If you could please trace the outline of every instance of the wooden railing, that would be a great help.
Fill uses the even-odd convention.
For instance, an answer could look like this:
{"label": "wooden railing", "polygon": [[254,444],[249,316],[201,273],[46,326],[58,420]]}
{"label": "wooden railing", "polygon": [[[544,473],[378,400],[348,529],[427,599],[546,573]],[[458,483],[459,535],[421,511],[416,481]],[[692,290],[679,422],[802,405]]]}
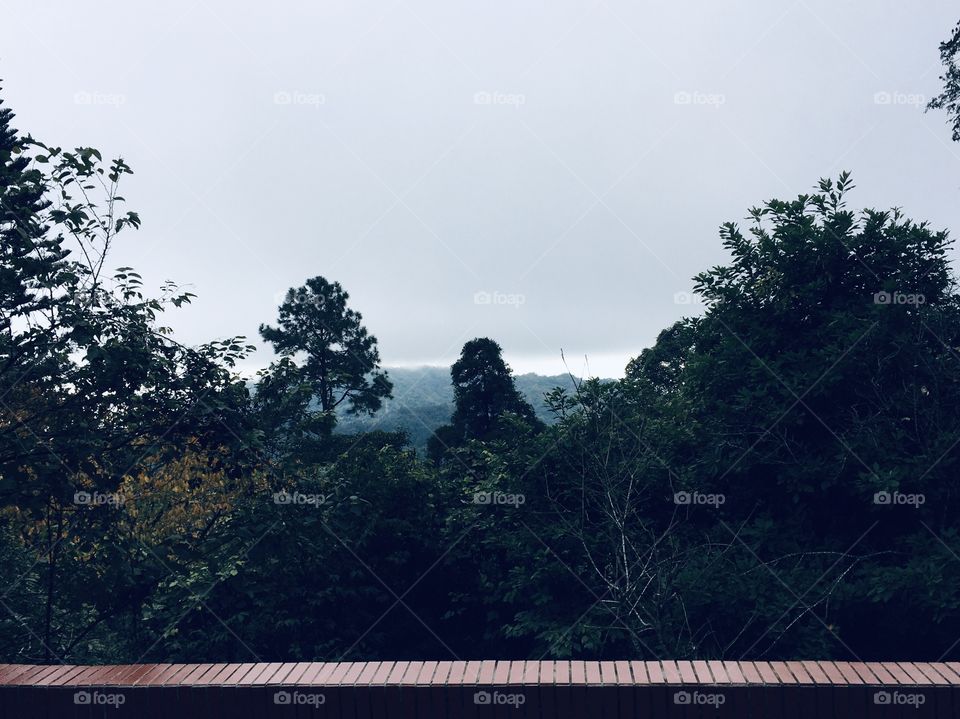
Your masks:
{"label": "wooden railing", "polygon": [[401,718],[408,717],[519,717],[598,719],[629,717],[724,717],[776,719],[780,717],[850,719],[865,717],[960,717],[960,663],[790,661],[786,662],[672,661],[492,661],[388,662],[197,664],[145,664],[104,666],[40,665],[0,665],[0,719],[104,717],[238,719],[273,717]]}

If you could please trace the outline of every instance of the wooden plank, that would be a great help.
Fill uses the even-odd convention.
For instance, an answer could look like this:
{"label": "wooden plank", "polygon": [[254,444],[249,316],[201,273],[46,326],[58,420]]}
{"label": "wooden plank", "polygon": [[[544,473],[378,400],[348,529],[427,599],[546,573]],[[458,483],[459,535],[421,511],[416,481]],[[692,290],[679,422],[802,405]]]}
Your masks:
{"label": "wooden plank", "polygon": [[666,683],[666,678],[664,674],[662,664],[658,661],[648,661],[644,663],[649,680],[650,683],[657,685]]}
{"label": "wooden plank", "polygon": [[430,717],[437,719],[450,716],[451,710],[448,704],[449,695],[448,690],[450,681],[449,676],[453,667],[453,661],[441,661],[436,664],[435,669],[430,679],[429,695],[430,703]]}
{"label": "wooden plank", "polygon": [[755,662],[754,665],[764,684],[774,685],[778,685],[781,683],[769,662]]}
{"label": "wooden plank", "polygon": [[476,685],[480,682],[480,673],[484,663],[480,661],[470,661],[467,662],[463,677],[463,684]]}
{"label": "wooden plank", "polygon": [[480,685],[481,673],[485,678],[489,677],[487,685],[492,684],[492,676],[495,662],[469,661],[466,666],[463,682],[464,686],[460,700],[463,716],[472,718],[478,716],[479,707],[476,701],[478,694],[489,689]]}
{"label": "wooden plank", "polygon": [[846,683],[846,679],[834,664],[833,662],[826,661],[822,661],[817,663],[820,668],[827,677],[830,684],[833,685],[843,685]]}
{"label": "wooden plank", "polygon": [[600,671],[600,667],[598,662],[590,661],[586,661],[584,664],[585,684],[593,686],[597,686],[602,684],[602,677]]}
{"label": "wooden plank", "polygon": [[552,684],[556,685],[569,684],[570,682],[570,662],[565,660],[555,660],[557,661],[548,662],[552,667],[552,675],[553,677]]}
{"label": "wooden plank", "polygon": [[359,678],[364,671],[369,667],[369,663],[365,662],[356,662],[350,666],[341,679],[341,684],[346,685],[353,685],[357,684]]}
{"label": "wooden plank", "polygon": [[[444,692],[445,696],[445,704],[450,717],[459,717],[463,716],[464,710],[464,696],[468,693],[464,685],[464,678],[466,674],[467,662],[463,661],[452,661],[446,687]],[[470,699],[472,703],[472,691],[471,689]]]}
{"label": "wooden plank", "polygon": [[[294,663],[284,663],[279,666],[277,670],[273,675],[266,679],[264,683],[270,686],[280,685],[285,684],[288,677],[298,664]],[[200,677],[198,682],[203,680],[205,674]]]}
{"label": "wooden plank", "polygon": [[14,685],[17,677],[30,669],[31,665],[5,665],[5,668],[0,673],[0,685]]}
{"label": "wooden plank", "polygon": [[634,682],[637,685],[643,685],[651,683],[647,670],[647,666],[646,662],[640,661],[631,661],[629,662]]}
{"label": "wooden plank", "polygon": [[747,684],[763,684],[764,682],[753,662],[745,661],[740,661],[737,664]]}
{"label": "wooden plank", "polygon": [[391,693],[386,689],[386,683],[394,668],[394,662],[382,662],[370,681],[369,692],[369,700],[372,716],[376,719],[387,719],[391,716],[390,711],[393,708],[386,705]]}
{"label": "wooden plank", "polygon": [[616,674],[616,692],[620,715],[626,717],[633,717],[637,714],[636,701],[636,683],[633,677],[631,665],[629,661],[615,661],[614,663]]}
{"label": "wooden plank", "polygon": [[746,684],[746,679],[743,674],[738,662],[734,661],[722,661],[721,664],[731,684]]}
{"label": "wooden plank", "polygon": [[784,698],[789,708],[788,713],[796,717],[816,717],[820,709],[818,702],[818,695],[822,692],[817,688],[818,682],[803,663],[798,661],[789,661],[784,664],[795,678],[796,688],[791,697]]}
{"label": "wooden plank", "polygon": [[544,716],[555,717],[557,712],[556,701],[556,666],[559,662],[551,660],[546,660],[539,663],[539,676],[536,686],[530,686],[525,689],[534,698],[534,702],[525,712],[526,716]]}
{"label": "wooden plank", "polygon": [[[731,680],[728,675],[724,667],[723,662],[716,660],[708,660],[705,663],[713,682],[719,685],[731,684]],[[695,665],[695,671],[697,668]]]}
{"label": "wooden plank", "polygon": [[513,661],[509,663],[509,670],[507,683],[512,686],[519,686],[523,684],[525,676],[526,662],[522,661]]}
{"label": "wooden plank", "polygon": [[808,661],[797,662],[802,666],[804,670],[814,683],[818,685],[830,685],[830,680],[821,667],[816,662]]}
{"label": "wooden plank", "polygon": [[602,686],[595,691],[600,705],[600,712],[603,717],[613,717],[620,716],[618,681],[615,662],[611,661],[594,662],[597,666]]}
{"label": "wooden plank", "polygon": [[[509,664],[502,661],[487,660],[480,663],[477,669],[475,687],[463,698],[467,717],[491,717],[495,716],[494,708],[492,704],[492,696],[496,682],[503,682],[509,674]],[[484,705],[485,701],[491,703]]]}
{"label": "wooden plank", "polygon": [[930,685],[934,683],[921,671],[919,670],[917,666],[910,662],[899,662],[898,666],[902,668],[905,673],[918,685]]}
{"label": "wooden plank", "polygon": [[690,661],[677,661],[675,663],[679,674],[683,683],[689,685],[697,684],[698,680],[692,664]]}
{"label": "wooden plank", "polygon": [[648,675],[646,662],[633,660],[629,662],[633,683],[629,690],[629,701],[634,709],[631,716],[644,717],[651,716],[652,709],[651,702],[650,680]]}
{"label": "wooden plank", "polygon": [[586,663],[580,660],[572,660],[570,664],[570,680],[568,696],[570,701],[566,706],[569,708],[571,717],[582,717],[587,716],[588,709],[587,704],[586,686],[588,683]]}
{"label": "wooden plank", "polygon": [[417,718],[434,719],[437,715],[435,709],[433,682],[439,662],[435,661],[424,661],[416,678],[412,691],[416,702]]}
{"label": "wooden plank", "polygon": [[56,665],[53,671],[47,673],[41,678],[33,683],[36,686],[48,686],[56,682],[76,669],[76,665]]}
{"label": "wooden plank", "polygon": [[662,660],[661,665],[663,672],[664,681],[668,684],[675,685],[682,685],[684,681],[678,667],[676,662],[667,660]]}
{"label": "wooden plank", "polygon": [[583,685],[587,683],[586,670],[585,662],[577,660],[572,660],[570,663],[570,683],[573,684]]}
{"label": "wooden plank", "polygon": [[213,668],[214,665],[210,664],[196,664],[191,666],[191,670],[185,674],[179,682],[182,685],[189,685],[196,684],[199,678],[208,671]]}
{"label": "wooden plank", "polygon": [[930,669],[935,671],[944,678],[944,683],[948,685],[960,685],[960,676],[945,663],[939,662],[934,662],[927,665]]}
{"label": "wooden plank", "polygon": [[893,677],[896,683],[906,686],[913,685],[914,683],[908,672],[907,674],[900,665],[894,662],[884,662],[882,664],[883,668]]}
{"label": "wooden plank", "polygon": [[797,683],[805,685],[812,685],[816,683],[804,667],[802,663],[798,661],[788,661],[784,663],[786,667],[794,677]]}
{"label": "wooden plank", "polygon": [[[86,667],[82,666],[76,666],[72,671],[64,675],[55,682],[54,681],[53,686],[72,687],[75,678],[82,674]],[[153,665],[144,665],[147,667],[151,667]]]}

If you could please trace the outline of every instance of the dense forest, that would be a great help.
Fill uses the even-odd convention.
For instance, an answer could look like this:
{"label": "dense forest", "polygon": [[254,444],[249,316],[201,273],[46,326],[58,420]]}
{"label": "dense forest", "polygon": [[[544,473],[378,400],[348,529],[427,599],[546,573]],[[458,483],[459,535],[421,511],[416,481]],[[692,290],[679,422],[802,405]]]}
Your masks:
{"label": "dense forest", "polygon": [[[111,269],[111,250],[141,223],[119,192],[131,168],[91,148],[61,149],[14,129],[14,114],[3,106],[0,123],[0,662],[226,661],[389,658],[941,658],[960,659],[960,484],[960,300],[947,233],[896,209],[856,209],[851,174],[820,180],[807,195],[766,201],[719,231],[729,259],[694,278],[706,311],[665,328],[616,381],[557,377],[549,387],[519,386],[494,338],[468,341],[440,388],[424,374],[419,416],[404,416],[404,400],[419,378],[383,370],[378,343],[338,282],[318,275],[289,290],[272,323],[254,329],[277,355],[252,383],[235,369],[252,348],[243,336],[183,347],[163,321],[172,312],[189,312],[192,295],[170,282],[153,296],[133,268]],[[945,91],[930,107],[946,111],[958,136],[958,29],[943,46]]]}

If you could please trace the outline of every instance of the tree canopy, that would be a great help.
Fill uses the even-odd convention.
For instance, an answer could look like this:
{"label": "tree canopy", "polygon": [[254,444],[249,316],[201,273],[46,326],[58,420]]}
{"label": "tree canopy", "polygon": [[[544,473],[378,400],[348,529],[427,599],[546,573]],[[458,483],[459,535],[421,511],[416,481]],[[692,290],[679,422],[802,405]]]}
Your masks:
{"label": "tree canopy", "polygon": [[944,84],[943,91],[929,102],[928,108],[945,110],[952,129],[952,139],[960,142],[960,21],[949,38],[940,44],[940,55],[944,70],[940,78]]}
{"label": "tree canopy", "polygon": [[13,129],[11,112],[0,108],[0,551],[0,660],[17,662],[244,661],[267,655],[287,661],[458,657],[672,658],[958,658],[960,572],[955,469],[960,458],[960,304],[947,233],[898,210],[852,209],[850,174],[822,180],[800,197],[770,200],[719,229],[728,260],[694,278],[706,310],[669,326],[613,380],[578,379],[544,394],[554,421],[544,424],[520,392],[496,340],[469,340],[450,370],[453,410],[422,457],[403,432],[332,433],[339,411],[374,415],[392,392],[376,341],[341,285],[318,276],[287,292],[275,324],[258,328],[278,357],[255,381],[240,375],[236,365],[252,348],[239,336],[183,347],[163,321],[168,312],[188,310],[192,296],[170,281],[151,294],[134,268],[110,268],[112,247],[141,225],[117,189],[132,171],[122,159],[105,162],[97,149],[48,146]]}
{"label": "tree canopy", "polygon": [[490,338],[476,338],[464,344],[459,358],[451,368],[451,378],[454,391],[455,406],[450,424],[439,428],[428,444],[428,453],[437,460],[447,448],[461,446],[471,440],[489,440],[497,430],[503,417],[512,414],[534,426],[540,425],[533,409],[516,388],[510,371],[503,359],[501,346]]}
{"label": "tree canopy", "polygon": [[299,377],[310,385],[313,397],[324,412],[329,413],[345,402],[352,413],[372,413],[380,408],[382,400],[390,397],[391,385],[385,372],[381,371],[377,340],[361,325],[362,315],[346,306],[350,295],[336,282],[329,282],[322,277],[313,277],[304,286],[290,289],[279,309],[278,327],[261,324],[260,333],[284,357],[305,356],[304,362],[298,368]]}

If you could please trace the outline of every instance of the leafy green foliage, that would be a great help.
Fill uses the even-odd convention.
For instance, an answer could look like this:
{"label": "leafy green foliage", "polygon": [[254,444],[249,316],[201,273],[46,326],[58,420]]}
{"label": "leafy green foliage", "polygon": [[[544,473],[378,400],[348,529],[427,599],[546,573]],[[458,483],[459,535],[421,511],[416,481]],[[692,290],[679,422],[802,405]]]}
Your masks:
{"label": "leafy green foliage", "polygon": [[928,109],[940,109],[945,110],[952,128],[952,139],[960,142],[960,64],[958,60],[960,56],[960,23],[959,21],[950,38],[940,44],[940,54],[944,69],[944,73],[940,78],[944,84],[943,92],[928,103]]}
{"label": "leafy green foliage", "polygon": [[[246,393],[228,369],[247,350],[240,337],[189,349],[174,342],[158,320],[167,307],[189,301],[170,284],[158,300],[144,295],[140,275],[126,267],[109,274],[104,267],[117,233],[140,226],[137,214],[125,210],[117,187],[130,170],[120,159],[103,168],[100,153],[87,147],[68,152],[20,136],[10,127],[11,113],[0,112],[0,235],[0,292],[3,302],[0,335],[0,503],[12,529],[37,559],[22,583],[35,613],[16,650],[17,656],[50,660],[74,649],[88,630],[123,609],[120,590],[133,580],[120,560],[132,547],[114,544],[118,501],[92,507],[77,500],[81,496],[116,497],[124,478],[150,464],[154,470],[163,464],[165,452],[179,453],[187,442],[208,447],[231,446],[235,437],[226,423],[246,401]],[[65,588],[87,586],[86,596]]]}
{"label": "leafy green foliage", "polygon": [[[515,378],[491,338],[467,342],[446,387],[421,389],[432,414],[402,407],[424,375],[411,378],[395,399],[377,347],[340,285],[317,276],[287,293],[276,325],[259,329],[280,355],[251,389],[233,370],[249,348],[239,336],[184,348],[163,323],[164,312],[189,305],[192,295],[167,282],[153,298],[134,268],[107,265],[115,240],[141,224],[117,190],[131,168],[88,147],[66,151],[20,136],[0,107],[0,522],[1,659],[13,661],[211,661],[471,657],[955,657],[960,626],[960,572],[955,471],[960,455],[960,298],[948,263],[949,237],[898,211],[848,210],[849,174],[821,182],[813,193],[751,209],[745,227],[725,223],[720,233],[730,261],[695,278],[707,311],[666,328],[617,381]],[[410,448],[412,421],[429,425],[431,462]]]}

